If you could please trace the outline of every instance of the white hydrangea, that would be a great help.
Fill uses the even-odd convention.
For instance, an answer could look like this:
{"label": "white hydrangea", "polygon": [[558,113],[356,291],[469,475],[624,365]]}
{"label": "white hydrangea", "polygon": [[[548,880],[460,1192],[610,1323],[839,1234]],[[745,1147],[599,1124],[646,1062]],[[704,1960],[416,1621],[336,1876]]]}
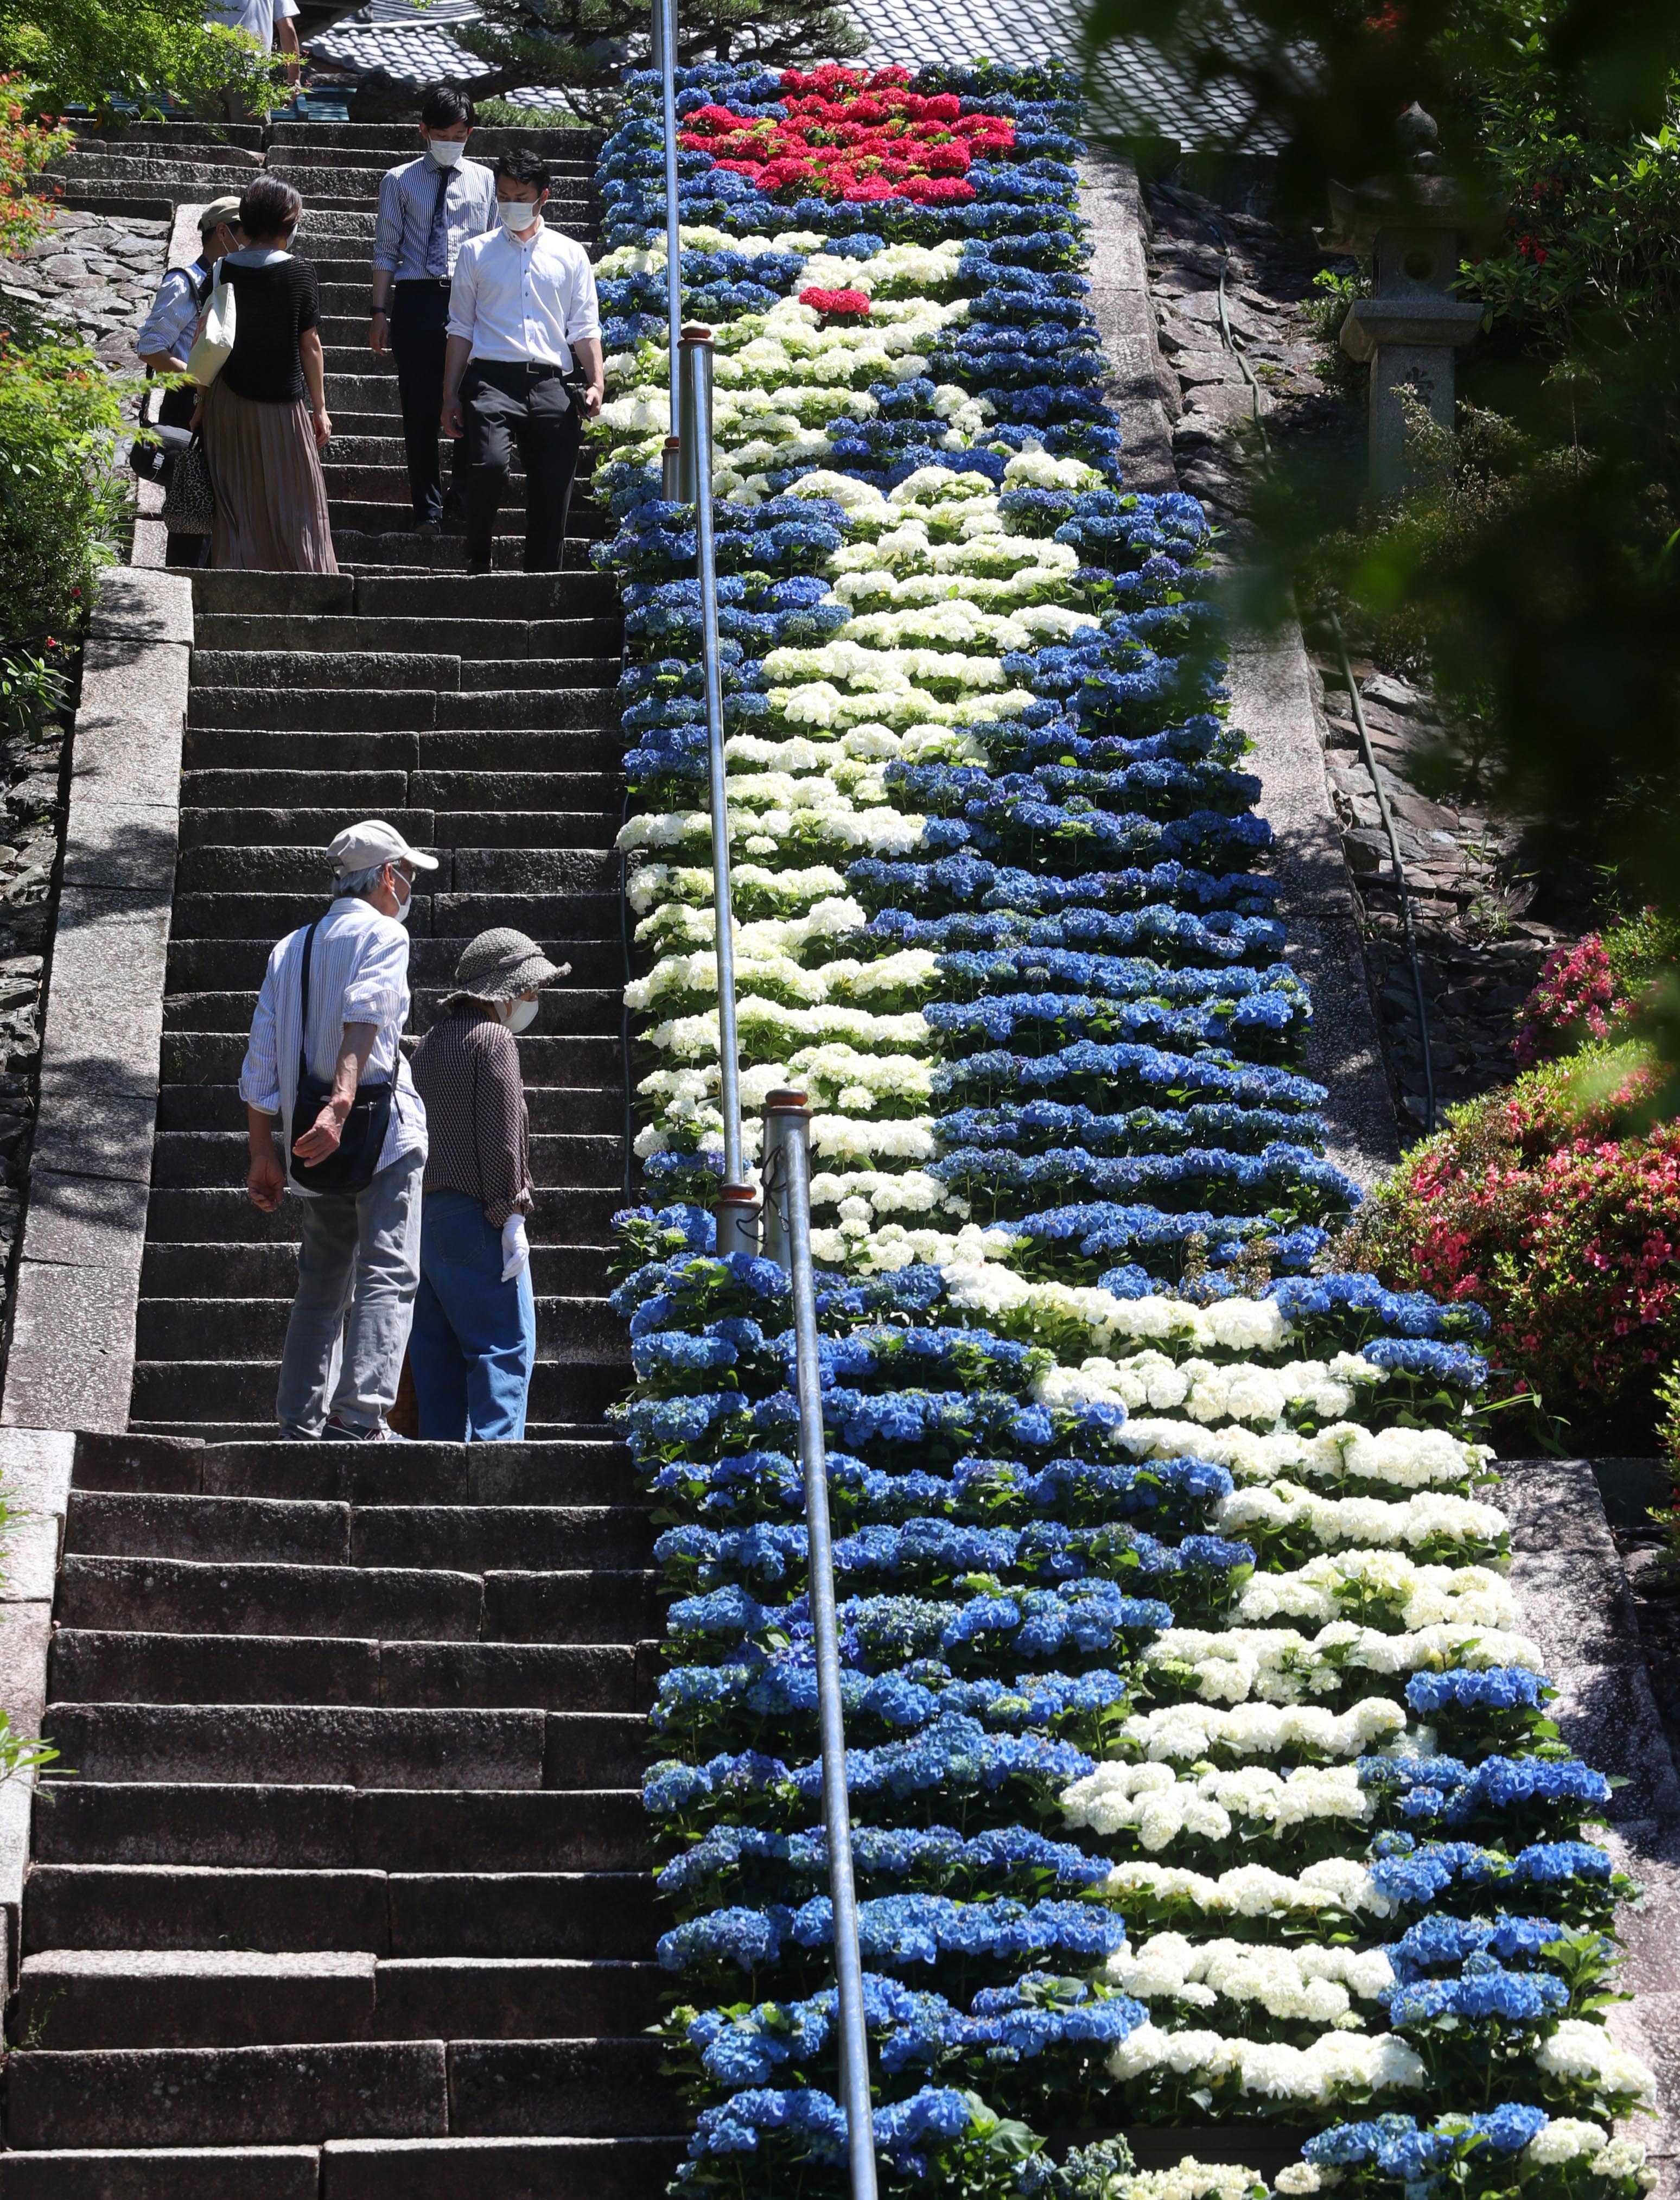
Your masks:
{"label": "white hydrangea", "polygon": [[1496,1665],[1520,1665],[1533,1671],[1542,1670],[1542,1653],[1534,1641],[1493,1625],[1466,1621],[1443,1622],[1393,1634],[1338,1619],[1308,1638],[1291,1628],[1266,1629],[1234,1625],[1219,1631],[1175,1627],[1162,1630],[1139,1653],[1145,1669],[1172,1668],[1191,1681],[1203,1701],[1237,1706],[1254,1696],[1274,1704],[1292,1704],[1315,1694],[1338,1694],[1357,1671],[1396,1679],[1453,1664],[1479,1670]]}
{"label": "white hydrangea", "polygon": [[1654,2107],[1656,2097],[1654,2074],[1642,2062],[1614,2043],[1603,2025],[1580,2019],[1566,2019],[1535,2049],[1535,2063],[1547,2074],[1592,2087],[1607,2094],[1632,2098],[1642,2105]]}
{"label": "white hydrangea", "polygon": [[1193,1942],[1180,1934],[1168,1932],[1152,1935],[1133,1950],[1128,1945],[1107,1958],[1106,1976],[1110,1984],[1139,2000],[1174,2002],[1186,2009],[1215,2010],[1219,2003],[1256,2004],[1275,2020],[1347,2031],[1363,2028],[1353,2001],[1373,2002],[1392,1992],[1396,1982],[1386,1951],[1380,1948],[1363,1951],[1308,1943],[1282,1947],[1251,1941],[1221,1939]]}
{"label": "white hydrangea", "polygon": [[1479,1474],[1492,1454],[1489,1448],[1460,1441],[1441,1431],[1393,1427],[1373,1431],[1340,1422],[1310,1437],[1283,1431],[1259,1435],[1242,1428],[1206,1429],[1192,1422],[1134,1418],[1115,1433],[1115,1441],[1134,1457],[1169,1457],[1191,1454],[1224,1465],[1238,1481],[1271,1482],[1289,1475],[1334,1483],[1355,1481],[1404,1489],[1460,1488]]}
{"label": "white hydrangea", "polygon": [[1211,2082],[1234,2079],[1242,2094],[1326,2107],[1344,2095],[1418,2090],[1427,2081],[1426,2066],[1411,2050],[1389,2033],[1370,2037],[1334,2031],[1320,2036],[1308,2050],[1224,2037],[1213,2032],[1164,2032],[1148,2022],[1134,2030],[1110,2055],[1107,2068],[1123,2084],[1162,2069],[1182,2080]]}
{"label": "white hydrangea", "polygon": [[1128,1908],[1191,1908],[1203,1916],[1286,1920],[1335,1908],[1379,1919],[1392,1915],[1396,1905],[1379,1893],[1365,1866],[1349,1859],[1329,1858],[1308,1865],[1299,1875],[1286,1875],[1255,1864],[1238,1866],[1215,1876],[1142,1860],[1127,1860],[1112,1867],[1103,1891],[1125,1911]]}
{"label": "white hydrangea", "polygon": [[1238,1538],[1288,1531],[1306,1536],[1327,1550],[1346,1546],[1396,1548],[1436,1542],[1503,1545],[1509,1528],[1505,1514],[1491,1505],[1447,1493],[1428,1491],[1397,1502],[1372,1498],[1327,1498],[1286,1480],[1268,1485],[1255,1484],[1237,1490],[1216,1510],[1215,1524],[1221,1534]]}
{"label": "white hydrangea", "polygon": [[1236,2163],[1203,2163],[1188,2155],[1170,2168],[1123,2176],[1110,2180],[1106,2188],[1106,2200],[1265,2200],[1265,2183],[1254,2170]]}
{"label": "white hydrangea", "polygon": [[1408,1631],[1443,1624],[1461,1624],[1504,1630],[1513,1626],[1517,1615],[1514,1594],[1506,1579],[1484,1566],[1420,1565],[1398,1552],[1367,1549],[1321,1554],[1293,1572],[1257,1573],[1244,1585],[1234,1611],[1238,1622],[1257,1626],[1279,1617],[1326,1624],[1347,1612],[1381,1605],[1393,1610]]}
{"label": "white hydrangea", "polygon": [[1351,1765],[1297,1768],[1285,1777],[1258,1765],[1178,1776],[1168,1763],[1156,1758],[1138,1763],[1104,1763],[1064,1790],[1058,1800],[1068,1822],[1109,1836],[1133,1831],[1145,1852],[1156,1852],[1185,1838],[1223,1843],[1234,1836],[1280,1835],[1312,1822],[1338,1822],[1355,1826],[1373,1817],[1373,1805]]}
{"label": "white hydrangea", "polygon": [[1119,1743],[1156,1762],[1192,1764],[1223,1755],[1244,1759],[1287,1753],[1332,1760],[1350,1758],[1397,1746],[1408,1732],[1405,1707],[1387,1698],[1371,1695],[1340,1714],[1318,1706],[1244,1702],[1226,1711],[1203,1702],[1169,1706],[1128,1717],[1120,1729]]}

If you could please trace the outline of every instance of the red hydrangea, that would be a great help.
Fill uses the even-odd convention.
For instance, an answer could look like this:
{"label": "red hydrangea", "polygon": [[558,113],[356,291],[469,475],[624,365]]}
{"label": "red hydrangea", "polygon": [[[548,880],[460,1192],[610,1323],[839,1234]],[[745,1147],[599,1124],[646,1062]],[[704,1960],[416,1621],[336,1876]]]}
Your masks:
{"label": "red hydrangea", "polygon": [[825,315],[867,315],[870,310],[870,301],[865,292],[852,289],[828,290],[811,285],[799,293],[799,301]]}
{"label": "red hydrangea", "polygon": [[1006,116],[963,114],[956,95],[919,95],[906,90],[907,71],[889,68],[867,73],[828,65],[814,72],[786,71],[781,77],[786,120],[740,114],[716,104],[698,108],[687,117],[678,141],[685,149],[709,152],[722,168],[745,176],[766,194],[816,195],[860,203],[897,197],[928,204],[965,202],[976,196],[966,173],[973,160],[1007,150],[1015,142],[1014,125]]}

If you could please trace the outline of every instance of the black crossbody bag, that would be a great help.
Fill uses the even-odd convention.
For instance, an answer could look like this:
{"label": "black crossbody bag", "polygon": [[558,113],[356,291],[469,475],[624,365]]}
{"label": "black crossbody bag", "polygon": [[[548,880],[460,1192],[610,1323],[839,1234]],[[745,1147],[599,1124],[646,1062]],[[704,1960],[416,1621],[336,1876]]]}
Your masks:
{"label": "black crossbody bag", "polygon": [[293,1180],[311,1192],[356,1194],[368,1186],[377,1171],[389,1124],[392,1097],[392,1081],[360,1085],[342,1126],[338,1148],[325,1160],[312,1165],[298,1160],[297,1138],[307,1134],[331,1095],[332,1082],[314,1077],[308,1066],[307,1044],[311,959],[315,925],[306,934],[302,967],[300,1056],[290,1157]]}

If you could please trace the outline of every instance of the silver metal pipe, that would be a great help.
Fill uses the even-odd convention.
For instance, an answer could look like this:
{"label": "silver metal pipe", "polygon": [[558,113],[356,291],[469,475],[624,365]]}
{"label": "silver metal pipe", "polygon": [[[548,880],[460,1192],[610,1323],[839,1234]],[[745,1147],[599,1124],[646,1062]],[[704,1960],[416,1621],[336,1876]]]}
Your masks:
{"label": "silver metal pipe", "polygon": [[846,1766],[836,1615],[810,1218],[810,1114],[802,1094],[774,1095],[781,1120],[780,1147],[785,1182],[796,1358],[796,1389],[808,1538],[809,1600],[815,1639],[824,1821],[828,1846],[840,2045],[840,2103],[846,2112],[852,2200],[876,2200],[876,2172]]}
{"label": "silver metal pipe", "polygon": [[677,34],[676,0],[653,0],[655,64],[662,77],[666,209],[667,288],[669,327],[670,433],[679,434],[679,347],[682,320],[681,255],[678,200],[678,154],[674,74],[676,63]]}
{"label": "silver metal pipe", "polygon": [[730,866],[711,488],[712,337],[709,329],[690,327],[682,333],[685,412],[692,420],[692,442],[685,435],[684,458],[692,448],[695,477],[697,565],[701,608],[703,665],[708,729],[709,779],[719,1029],[720,1092],[724,1148],[724,1184],[738,1185],[743,1175]]}
{"label": "silver metal pipe", "polygon": [[759,1218],[758,1197],[749,1185],[731,1183],[723,1185],[713,1209],[717,1227],[715,1250],[720,1258],[739,1252],[752,1255],[758,1251]]}
{"label": "silver metal pipe", "polygon": [[791,1267],[788,1241],[785,1169],[782,1155],[782,1135],[786,1108],[804,1105],[804,1095],[777,1090],[766,1097],[759,1164],[762,1201],[760,1253],[785,1267]]}

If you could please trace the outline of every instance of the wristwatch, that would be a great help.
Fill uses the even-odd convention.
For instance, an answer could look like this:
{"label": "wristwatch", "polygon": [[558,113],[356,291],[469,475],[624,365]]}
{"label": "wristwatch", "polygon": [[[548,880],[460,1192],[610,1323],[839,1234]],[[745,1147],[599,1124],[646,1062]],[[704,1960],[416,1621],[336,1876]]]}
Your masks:
{"label": "wristwatch", "polygon": [[376,317],[383,317],[389,318],[389,309],[384,306],[375,305],[371,309],[370,318]]}

